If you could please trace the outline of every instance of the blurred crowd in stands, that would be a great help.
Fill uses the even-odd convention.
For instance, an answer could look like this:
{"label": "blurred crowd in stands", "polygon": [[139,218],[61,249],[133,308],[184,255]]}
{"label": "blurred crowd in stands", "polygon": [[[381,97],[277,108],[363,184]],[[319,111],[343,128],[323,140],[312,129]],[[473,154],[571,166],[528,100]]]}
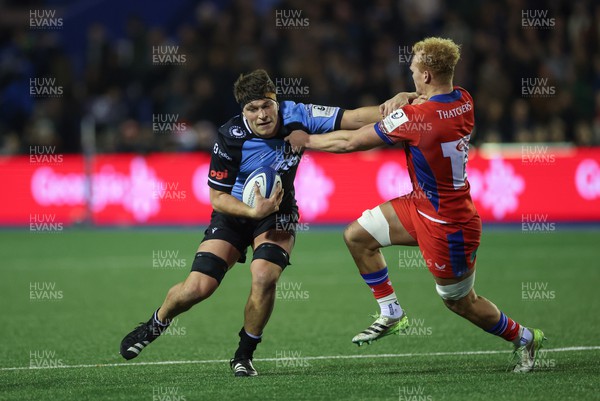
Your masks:
{"label": "blurred crowd in stands", "polygon": [[[530,1],[510,0],[378,0],[355,2],[327,0],[268,0],[258,1],[194,2],[192,17],[172,29],[150,25],[135,14],[129,17],[122,35],[116,36],[101,20],[82,29],[86,43],[84,52],[69,54],[59,33],[50,29],[31,29],[27,19],[30,7],[26,1],[6,3],[0,17],[0,153],[5,154],[27,153],[31,145],[52,145],[64,153],[81,152],[81,119],[90,115],[95,122],[97,152],[136,152],[210,150],[218,127],[241,110],[233,99],[232,86],[239,73],[265,67],[278,87],[279,99],[352,108],[381,103],[399,91],[413,90],[409,69],[411,44],[427,36],[449,37],[462,45],[462,57],[455,75],[455,84],[465,87],[474,96],[476,119],[474,144],[515,142],[520,143],[569,142],[582,146],[600,145],[600,2],[576,0]],[[32,96],[30,77],[52,77],[62,90],[61,96]],[[24,13],[24,18],[11,18]]]}

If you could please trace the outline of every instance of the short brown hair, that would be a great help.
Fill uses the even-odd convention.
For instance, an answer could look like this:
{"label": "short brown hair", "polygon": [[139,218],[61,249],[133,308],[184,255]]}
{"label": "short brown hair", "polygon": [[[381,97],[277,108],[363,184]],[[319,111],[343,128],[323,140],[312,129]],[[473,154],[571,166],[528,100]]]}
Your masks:
{"label": "short brown hair", "polygon": [[442,81],[451,81],[454,74],[454,69],[460,57],[460,46],[456,44],[453,40],[436,37],[430,37],[418,42],[413,45],[413,55],[417,55],[417,53],[423,52],[422,58],[417,59],[417,65],[421,71],[425,70],[429,70]]}
{"label": "short brown hair", "polygon": [[275,99],[276,87],[270,78],[267,72],[263,69],[258,69],[249,73],[240,75],[234,84],[234,88],[233,89],[235,98],[242,108],[248,103],[257,99],[270,98]]}

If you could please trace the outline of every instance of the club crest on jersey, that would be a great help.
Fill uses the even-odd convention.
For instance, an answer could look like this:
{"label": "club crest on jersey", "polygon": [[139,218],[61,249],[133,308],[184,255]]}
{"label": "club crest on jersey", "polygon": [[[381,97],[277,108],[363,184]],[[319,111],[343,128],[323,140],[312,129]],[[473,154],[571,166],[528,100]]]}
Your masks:
{"label": "club crest on jersey", "polygon": [[241,127],[237,126],[233,126],[229,128],[229,133],[234,137],[238,138],[242,138],[246,136],[246,134],[244,130]]}
{"label": "club crest on jersey", "polygon": [[387,133],[393,132],[396,129],[401,125],[409,121],[409,120],[405,112],[401,109],[397,109],[397,110],[393,112],[382,120],[383,125]]}

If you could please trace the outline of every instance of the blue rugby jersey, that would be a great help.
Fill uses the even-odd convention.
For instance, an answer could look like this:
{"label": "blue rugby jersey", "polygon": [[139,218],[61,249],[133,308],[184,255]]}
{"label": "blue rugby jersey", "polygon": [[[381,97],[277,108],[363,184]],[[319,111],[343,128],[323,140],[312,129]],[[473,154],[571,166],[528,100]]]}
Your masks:
{"label": "blue rugby jersey", "polygon": [[310,134],[320,134],[340,129],[340,124],[344,110],[336,107],[297,103],[290,101],[281,101],[279,113],[280,126],[276,135],[267,139],[256,136],[251,131],[243,114],[235,116],[219,128],[218,136],[213,148],[209,172],[208,185],[213,189],[231,194],[238,199],[242,201],[242,188],[247,177],[257,168],[267,166],[274,168],[281,176],[284,195],[281,206],[281,210],[290,210],[296,207],[294,180],[299,162],[302,156],[302,152],[295,152],[284,139],[292,130],[301,129]]}

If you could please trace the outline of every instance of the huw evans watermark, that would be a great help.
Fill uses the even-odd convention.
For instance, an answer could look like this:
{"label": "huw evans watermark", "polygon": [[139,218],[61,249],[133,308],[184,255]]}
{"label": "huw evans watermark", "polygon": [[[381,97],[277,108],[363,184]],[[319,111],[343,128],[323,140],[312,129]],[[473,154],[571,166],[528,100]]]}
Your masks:
{"label": "huw evans watermark", "polygon": [[275,27],[278,29],[307,29],[310,24],[309,18],[303,15],[303,10],[287,9],[279,9],[275,11]]}
{"label": "huw evans watermark", "polygon": [[521,282],[521,296],[522,300],[556,300],[556,291],[549,288],[549,282],[541,282]]}
{"label": "huw evans watermark", "polygon": [[154,182],[153,185],[152,197],[155,199],[166,200],[185,200],[187,197],[187,191],[180,188],[180,182],[164,182],[160,181],[158,182]]}
{"label": "huw evans watermark", "polygon": [[276,93],[278,97],[306,97],[310,95],[310,91],[309,86],[303,83],[303,78],[281,77],[283,78],[275,78]]}
{"label": "huw evans watermark", "polygon": [[32,233],[61,233],[64,228],[63,222],[58,221],[56,214],[29,214],[29,231]]}
{"label": "huw evans watermark", "polygon": [[276,286],[276,300],[308,300],[310,297],[309,291],[303,288],[301,282],[279,282]]}
{"label": "huw evans watermark", "polygon": [[525,77],[521,79],[521,94],[523,97],[534,98],[545,98],[552,97],[556,95],[556,88],[554,85],[550,85],[549,78],[545,77]]}
{"label": "huw evans watermark", "polygon": [[306,357],[302,357],[302,353],[300,351],[290,350],[284,350],[280,351],[276,351],[276,368],[306,368],[311,366],[307,358]]}
{"label": "huw evans watermark", "polygon": [[57,288],[57,282],[29,282],[29,299],[34,301],[57,300],[61,300],[65,297],[63,291]]}
{"label": "huw evans watermark", "polygon": [[522,214],[522,218],[521,229],[522,233],[553,233],[556,229],[556,223],[548,220],[548,214]]}
{"label": "huw evans watermark", "polygon": [[62,97],[64,93],[63,86],[57,84],[57,79],[53,77],[34,77],[29,79],[29,92],[30,96],[38,98],[43,98]]}
{"label": "huw evans watermark", "polygon": [[[412,45],[398,45],[399,63],[401,64],[410,65],[415,56]],[[423,53],[420,58],[424,61],[431,62],[432,60],[432,55]]]}
{"label": "huw evans watermark", "polygon": [[172,113],[154,113],[152,116],[152,130],[154,134],[161,133],[167,133],[182,132],[187,130],[187,123],[179,121],[181,115]]}
{"label": "huw evans watermark", "polygon": [[186,63],[187,59],[187,55],[180,52],[179,46],[171,45],[159,45],[157,46],[152,46],[152,63],[156,65],[182,65]]}
{"label": "huw evans watermark", "polygon": [[523,28],[532,29],[550,29],[554,27],[556,22],[554,17],[549,17],[549,10],[545,9],[522,9],[521,12],[521,24]]}
{"label": "huw evans watermark", "polygon": [[63,18],[57,16],[57,10],[53,9],[29,9],[29,25],[30,29],[42,30],[49,29],[47,30],[63,29]]}
{"label": "huw evans watermark", "polygon": [[174,318],[170,323],[168,327],[161,331],[157,326],[153,326],[152,330],[154,335],[157,335],[183,336],[187,335],[187,328],[179,324],[179,318]]}
{"label": "huw evans watermark", "polygon": [[152,250],[152,269],[183,269],[187,267],[187,262],[185,258],[180,258],[180,250]]}
{"label": "huw evans watermark", "polygon": [[152,401],[187,401],[186,395],[182,392],[180,387],[172,386],[152,386]]}
{"label": "huw evans watermark", "polygon": [[66,365],[62,359],[58,357],[56,351],[52,350],[29,350],[29,367],[34,369],[45,368],[56,368],[65,367]]}
{"label": "huw evans watermark", "polygon": [[426,390],[424,386],[403,386],[399,388],[398,393],[399,397],[399,401],[433,401],[433,396]]}
{"label": "huw evans watermark", "polygon": [[433,335],[433,327],[425,325],[425,319],[409,319],[409,324],[408,328],[404,331],[401,330],[399,333],[401,335],[406,336],[425,337]]}
{"label": "huw evans watermark", "polygon": [[556,155],[552,152],[550,150],[549,146],[545,145],[522,145],[521,150],[521,160],[523,165],[529,164],[546,165],[550,165],[556,163]]}
{"label": "huw evans watermark", "polygon": [[30,164],[57,165],[63,163],[64,158],[62,154],[56,154],[57,147],[54,145],[31,145],[29,148],[29,160]]}

